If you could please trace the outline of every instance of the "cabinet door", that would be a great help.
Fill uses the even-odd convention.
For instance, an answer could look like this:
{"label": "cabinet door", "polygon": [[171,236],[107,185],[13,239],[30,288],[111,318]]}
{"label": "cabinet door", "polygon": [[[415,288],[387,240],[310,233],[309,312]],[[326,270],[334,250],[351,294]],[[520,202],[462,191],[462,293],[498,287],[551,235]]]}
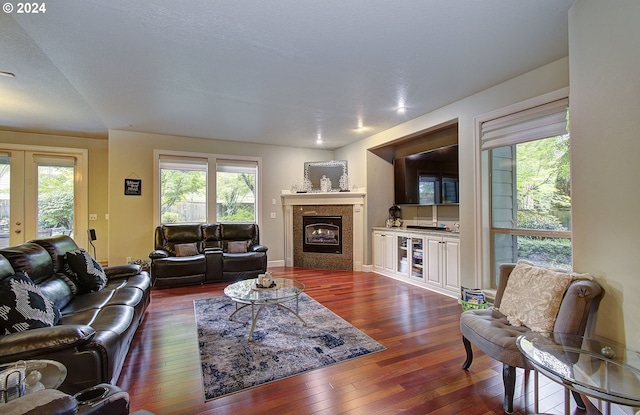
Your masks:
{"label": "cabinet door", "polygon": [[459,253],[459,240],[455,239],[443,239],[443,269],[444,287],[453,290],[457,292],[460,288],[460,273],[459,266],[460,262]]}
{"label": "cabinet door", "polygon": [[403,235],[396,235],[396,266],[395,271],[399,274],[405,276],[409,275],[409,271],[410,243],[410,237]]}
{"label": "cabinet door", "polygon": [[424,268],[425,260],[424,249],[424,238],[415,236],[410,237],[410,273],[409,275],[412,279],[424,281],[424,275],[425,273]]}
{"label": "cabinet door", "polygon": [[395,239],[394,234],[384,234],[384,262],[383,266],[385,271],[390,273],[394,272],[395,252],[394,248],[395,244],[394,243]]}
{"label": "cabinet door", "polygon": [[377,232],[373,232],[373,264],[375,270],[380,270],[384,269],[384,262],[385,254],[384,249],[385,247],[384,234]]}
{"label": "cabinet door", "polygon": [[426,281],[431,284],[439,286],[441,285],[440,265],[440,261],[441,239],[439,238],[432,239],[427,237],[426,242],[426,248],[427,252],[426,260],[422,263],[427,262],[424,264],[426,271]]}

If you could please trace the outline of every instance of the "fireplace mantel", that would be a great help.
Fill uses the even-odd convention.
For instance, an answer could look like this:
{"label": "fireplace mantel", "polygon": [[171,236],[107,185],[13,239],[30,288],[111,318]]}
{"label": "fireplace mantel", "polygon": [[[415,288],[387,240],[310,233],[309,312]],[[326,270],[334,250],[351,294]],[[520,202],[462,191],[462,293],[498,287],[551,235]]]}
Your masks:
{"label": "fireplace mantel", "polygon": [[353,205],[353,270],[358,271],[362,271],[362,265],[364,257],[364,203],[366,192],[362,189],[357,189],[350,192],[327,192],[293,193],[284,189],[281,194],[282,204],[284,208],[285,244],[285,266],[294,266],[293,223],[293,206],[316,205]]}

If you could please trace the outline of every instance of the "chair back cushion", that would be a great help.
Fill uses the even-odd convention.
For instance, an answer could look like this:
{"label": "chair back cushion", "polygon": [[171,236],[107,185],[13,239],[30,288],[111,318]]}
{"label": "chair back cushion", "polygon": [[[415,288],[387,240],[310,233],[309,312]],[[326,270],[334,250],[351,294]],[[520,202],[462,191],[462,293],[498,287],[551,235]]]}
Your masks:
{"label": "chair back cushion", "polygon": [[229,242],[238,241],[245,242],[247,251],[252,246],[259,243],[259,234],[258,225],[254,224],[221,224],[221,233],[223,244],[222,248],[225,252],[229,252]]}
{"label": "chair back cushion", "polygon": [[47,250],[38,244],[32,242],[28,242],[12,247],[8,247],[0,250],[0,254],[6,258],[10,263],[13,269],[17,272],[21,271],[27,274],[32,281],[37,284],[44,280],[54,273],[54,268],[52,259]]}
{"label": "chair back cushion", "polygon": [[166,224],[159,226],[160,230],[156,232],[156,249],[162,249],[167,251],[176,256],[175,246],[178,244],[196,243],[198,251],[201,252],[202,235],[201,224]]}

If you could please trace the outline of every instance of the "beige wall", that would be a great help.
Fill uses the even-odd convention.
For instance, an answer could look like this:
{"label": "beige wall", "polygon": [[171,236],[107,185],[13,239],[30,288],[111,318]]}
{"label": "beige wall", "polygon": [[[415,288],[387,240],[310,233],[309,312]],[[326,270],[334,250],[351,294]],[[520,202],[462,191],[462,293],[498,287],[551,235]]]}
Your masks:
{"label": "beige wall", "polygon": [[[89,213],[96,213],[99,218],[95,221],[88,221],[88,228],[96,228],[97,239],[94,243],[98,260],[106,260],[108,256],[108,221],[104,218],[108,211],[108,196],[107,191],[108,171],[108,140],[52,135],[36,134],[6,131],[0,131],[0,143],[73,148],[88,149],[88,183],[89,187],[88,198]],[[77,238],[79,245],[86,247],[85,239]]]}
{"label": "beige wall", "polygon": [[[109,232],[110,240],[109,261],[113,264],[124,263],[127,257],[134,259],[148,259],[148,254],[153,249],[154,209],[153,186],[153,153],[155,149],[230,155],[262,157],[262,192],[260,199],[262,205],[261,242],[269,248],[269,262],[284,261],[284,232],[283,213],[280,195],[282,190],[288,190],[296,180],[303,177],[304,169],[304,162],[329,160],[333,157],[330,151],[244,143],[238,142],[111,130],[109,134],[109,204],[110,221]],[[129,177],[140,178],[142,182],[142,196],[124,196],[124,179]],[[270,212],[276,212],[276,219],[270,219]],[[272,204],[273,198],[277,204]]]}
{"label": "beige wall", "polygon": [[478,278],[482,264],[480,260],[480,239],[482,232],[477,214],[481,210],[477,200],[476,163],[475,118],[483,114],[569,86],[569,77],[568,58],[564,58],[496,86],[390,129],[335,151],[335,159],[348,159],[350,172],[352,165],[361,166],[362,176],[355,176],[360,180],[366,180],[367,194],[367,211],[365,231],[367,257],[365,263],[371,264],[371,234],[370,230],[372,226],[383,226],[393,199],[393,165],[377,155],[370,154],[368,150],[422,130],[430,129],[458,119],[459,129],[460,203],[459,207],[461,231],[461,268],[462,284],[466,286],[481,286]]}
{"label": "beige wall", "polygon": [[569,15],[571,133],[572,137],[572,179],[574,268],[592,273],[605,288],[606,293],[601,304],[596,330],[599,334],[625,343],[634,349],[640,349],[640,256],[638,252],[640,231],[638,179],[640,174],[640,50],[637,45],[640,34],[640,3],[636,0],[618,0],[614,2],[603,2],[599,0],[578,0]]}

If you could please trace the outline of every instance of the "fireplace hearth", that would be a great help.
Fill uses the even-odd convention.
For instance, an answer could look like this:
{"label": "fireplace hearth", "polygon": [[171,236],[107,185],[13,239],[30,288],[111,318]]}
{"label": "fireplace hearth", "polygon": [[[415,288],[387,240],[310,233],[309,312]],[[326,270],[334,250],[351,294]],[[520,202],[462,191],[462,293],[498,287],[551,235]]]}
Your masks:
{"label": "fireplace hearth", "polygon": [[342,216],[315,216],[303,216],[302,236],[303,244],[303,252],[309,252],[333,254],[342,254]]}

